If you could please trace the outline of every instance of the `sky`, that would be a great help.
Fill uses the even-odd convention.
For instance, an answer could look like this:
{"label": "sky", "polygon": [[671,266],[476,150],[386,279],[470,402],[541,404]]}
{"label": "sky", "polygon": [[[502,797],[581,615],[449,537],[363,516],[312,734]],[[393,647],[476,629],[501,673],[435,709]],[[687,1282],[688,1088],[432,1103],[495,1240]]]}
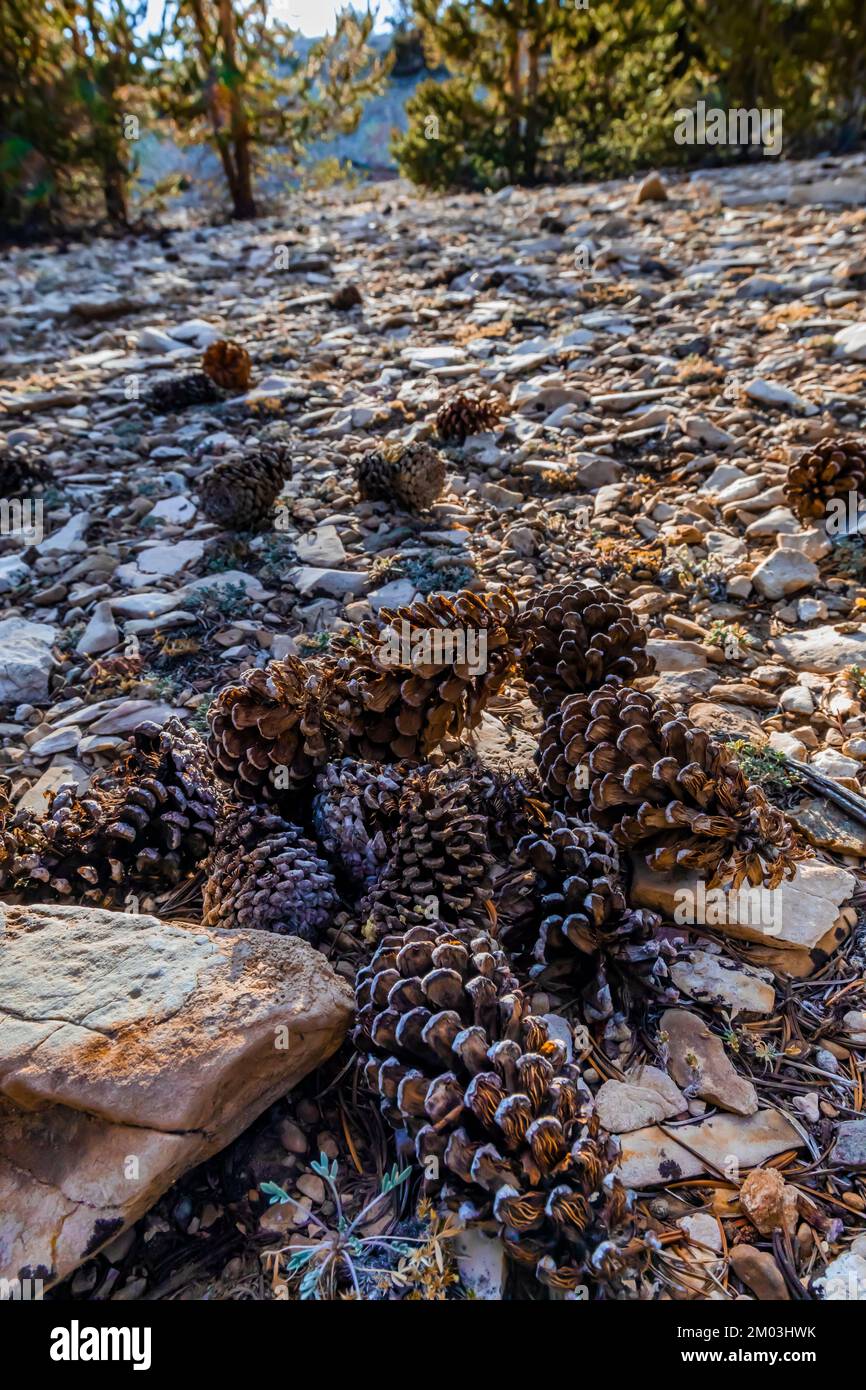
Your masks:
{"label": "sky", "polygon": [[[307,36],[316,37],[333,30],[335,15],[345,5],[338,0],[273,0],[273,12],[279,18],[287,22]],[[386,29],[386,20],[394,10],[393,0],[379,0],[374,6],[378,11],[376,29],[381,30]],[[149,0],[147,28],[156,29],[162,8],[162,0]],[[362,0],[355,8],[366,9],[366,0]]]}

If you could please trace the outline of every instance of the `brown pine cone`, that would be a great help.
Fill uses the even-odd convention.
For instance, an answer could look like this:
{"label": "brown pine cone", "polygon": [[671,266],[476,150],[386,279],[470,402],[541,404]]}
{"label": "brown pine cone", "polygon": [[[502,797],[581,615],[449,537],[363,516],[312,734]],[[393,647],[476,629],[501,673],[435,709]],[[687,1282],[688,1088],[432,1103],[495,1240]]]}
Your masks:
{"label": "brown pine cone", "polygon": [[678,869],[695,870],[709,879],[708,886],[751,884],[775,887],[794,872],[794,860],[801,856],[785,816],[769,803],[759,786],[751,786],[722,744],[667,705],[627,687],[606,685],[587,695],[572,695],[549,717],[539,743],[538,760],[546,790],[552,800],[587,813],[595,823],[610,830],[619,847],[639,849],[651,868],[663,871]]}
{"label": "brown pine cone", "polygon": [[420,512],[428,510],[441,494],[444,486],[446,471],[445,462],[441,454],[427,443],[419,441],[407,445],[397,444],[385,445],[377,452],[356,456],[356,472],[359,495],[362,500],[384,500],[409,511]]}
{"label": "brown pine cone", "polygon": [[317,777],[312,807],[314,825],[318,839],[328,858],[353,885],[371,886],[379,876],[386,861],[399,816],[399,801],[406,770],[400,763],[386,768],[345,757],[341,762],[328,765]]}
{"label": "brown pine cone", "polygon": [[182,374],[154,384],[145,397],[145,405],[156,414],[165,414],[179,412],[191,406],[216,403],[223,398],[218,388],[212,380],[201,371]]}
{"label": "brown pine cone", "polygon": [[323,713],[330,676],[324,666],[292,656],[243,673],[237,684],[224,687],[208,711],[210,730],[208,746],[218,773],[232,784],[236,794],[245,800],[271,800],[308,782],[339,744]]}
{"label": "brown pine cone", "polygon": [[446,441],[455,441],[462,445],[467,436],[496,429],[506,407],[503,400],[475,396],[459,391],[449,396],[437,410],[436,425],[439,436]]}
{"label": "brown pine cone", "polygon": [[389,860],[361,910],[380,931],[394,920],[411,923],[428,921],[431,909],[429,899],[436,898],[435,912],[441,919],[456,923],[473,919],[487,924],[492,920],[490,874],[493,858],[488,846],[488,821],[483,811],[475,809],[478,804],[475,782],[459,768],[439,769],[422,768],[405,776]]}
{"label": "brown pine cone", "polygon": [[828,503],[835,499],[846,499],[849,492],[862,493],[866,480],[866,440],[852,436],[821,440],[802,455],[800,459],[789,467],[785,487],[785,501],[802,522],[828,518]]}
{"label": "brown pine cone", "polygon": [[338,288],[331,297],[330,303],[332,308],[342,311],[348,310],[361,304],[364,298],[358,286],[353,283],[346,283]]}
{"label": "brown pine cone", "polygon": [[546,1024],[529,1013],[528,1004],[494,938],[474,927],[448,928],[438,921],[385,936],[371,963],[360,970],[356,982],[357,1023],[353,1039],[362,1055],[366,1052],[365,1076],[391,1126],[409,1130],[428,1190],[439,1191],[441,1204],[458,1210],[468,1223],[494,1220],[502,1232],[509,1257],[531,1269],[543,1284],[568,1291],[589,1280],[614,1281],[632,1255],[624,1250],[632,1234],[630,1196],[613,1175],[619,1145],[600,1133],[589,1093],[563,1042],[550,1038]]}
{"label": "brown pine cone", "polygon": [[33,454],[23,445],[7,446],[0,453],[0,498],[5,500],[20,496],[35,484],[46,484],[52,481],[54,477],[53,469],[47,461]]}
{"label": "brown pine cone", "polygon": [[7,778],[0,778],[0,890],[13,881],[16,875],[17,862],[20,846],[15,836],[8,827],[13,813],[11,798],[11,784]]}
{"label": "brown pine cone", "polygon": [[211,521],[228,528],[243,530],[260,529],[272,521],[274,504],[285,482],[292,474],[291,455],[287,446],[282,444],[261,444],[254,451],[229,455],[215,464],[199,483],[198,490],[202,513]]}
{"label": "brown pine cone", "polygon": [[215,778],[201,737],[174,718],[161,728],[149,721],[136,728],[134,752],[80,797],[70,788],[62,788],[53,798],[48,811],[23,826],[29,848],[20,858],[21,875],[30,884],[64,897],[104,904],[118,903],[131,891],[161,883],[174,885],[195,868],[210,849],[226,805],[225,796]]}
{"label": "brown pine cone", "polygon": [[654,664],[646,652],[646,633],[629,607],[605,586],[578,579],[567,584],[556,586],[543,592],[536,603],[523,616],[534,637],[526,668],[526,679],[533,699],[546,714],[555,709],[567,694],[594,689],[605,683],[626,683],[652,672]]}
{"label": "brown pine cone", "polygon": [[210,927],[250,928],[299,937],[314,944],[336,910],[337,902],[333,876],[327,864],[318,855],[316,847],[300,830],[263,805],[243,806],[225,820],[220,829],[217,845],[205,866],[203,926]]}
{"label": "brown pine cone", "polygon": [[372,761],[422,760],[445,740],[477,726],[490,699],[497,693],[519,662],[525,637],[515,597],[508,590],[481,596],[464,589],[451,597],[440,593],[399,610],[381,609],[376,617],[360,625],[359,645],[347,646],[339,662],[338,683],[342,702],[333,718],[340,724],[350,752]]}
{"label": "brown pine cone", "polygon": [[547,828],[523,837],[514,851],[514,863],[526,869],[524,894],[535,910],[533,915],[539,931],[533,952],[536,961],[547,962],[567,944],[588,955],[596,950],[605,931],[614,932],[614,924],[626,907],[617,847],[611,836],[599,828],[555,811]]}
{"label": "brown pine cone", "polygon": [[210,344],[203,355],[202,370],[215,384],[224,390],[240,392],[249,389],[252,378],[252,365],[250,355],[242,345],[230,340],[219,340]]}

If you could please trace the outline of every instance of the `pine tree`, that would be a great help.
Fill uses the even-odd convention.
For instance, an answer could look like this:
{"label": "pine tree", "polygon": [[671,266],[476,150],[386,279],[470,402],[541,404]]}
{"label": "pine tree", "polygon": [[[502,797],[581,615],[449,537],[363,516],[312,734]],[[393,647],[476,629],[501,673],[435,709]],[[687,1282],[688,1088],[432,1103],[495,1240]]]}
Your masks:
{"label": "pine tree", "polygon": [[165,59],[163,93],[165,107],[174,120],[174,135],[183,144],[207,144],[219,155],[235,218],[251,218],[257,215],[256,180],[268,161],[283,159],[295,164],[309,140],[354,130],[364,101],[381,88],[387,65],[377,60],[368,44],[373,19],[346,11],[339,15],[334,36],[318,41],[302,59],[296,51],[292,29],[274,16],[270,0],[248,5],[239,0],[170,0],[164,34],[168,55],[177,46],[180,56]]}

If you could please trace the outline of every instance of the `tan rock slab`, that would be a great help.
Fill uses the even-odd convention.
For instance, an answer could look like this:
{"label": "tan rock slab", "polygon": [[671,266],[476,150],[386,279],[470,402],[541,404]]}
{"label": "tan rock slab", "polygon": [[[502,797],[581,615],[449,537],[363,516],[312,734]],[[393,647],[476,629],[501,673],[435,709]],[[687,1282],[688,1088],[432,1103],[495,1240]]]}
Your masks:
{"label": "tan rock slab", "polygon": [[805,800],[788,812],[789,819],[801,830],[808,841],[815,847],[866,858],[866,826],[833,804],[820,798]]}
{"label": "tan rock slab", "polygon": [[733,1017],[742,1013],[763,1015],[772,1013],[775,1003],[775,990],[769,978],[769,971],[762,974],[739,965],[726,957],[703,950],[695,950],[670,965],[671,976],[675,985],[696,1000],[723,1009]]}
{"label": "tan rock slab", "polygon": [[0,950],[0,1277],[42,1277],[47,1285],[66,1276],[99,1247],[137,1219],[185,1171],[224,1147],[268,1106],[339,1048],[352,1016],[352,994],[321,954],[297,939],[253,931],[206,930],[152,918],[79,906],[6,907]]}
{"label": "tan rock slab", "polygon": [[790,1301],[790,1295],[779,1267],[772,1255],[767,1251],[761,1251],[750,1245],[744,1244],[733,1248],[729,1256],[731,1268],[737,1276],[752,1292],[759,1301]]}
{"label": "tan rock slab", "polygon": [[652,1066],[646,1066],[628,1076],[627,1081],[607,1080],[598,1090],[595,1100],[595,1109],[604,1128],[612,1133],[619,1134],[641,1128],[681,1113],[687,1109],[687,1101],[677,1086],[666,1073]]}
{"label": "tan rock slab", "polygon": [[659,1026],[661,1032],[667,1035],[671,1071],[675,1081],[682,1087],[689,1086],[694,1094],[712,1104],[741,1115],[754,1114],[758,1108],[757,1092],[752,1082],[737,1073],[725,1050],[721,1039],[709,1029],[699,1016],[684,1009],[669,1009],[662,1015]]}
{"label": "tan rock slab", "polygon": [[774,1110],[763,1110],[749,1116],[718,1114],[694,1125],[682,1126],[670,1131],[684,1141],[682,1145],[656,1125],[623,1136],[619,1175],[625,1185],[634,1188],[644,1188],[711,1173],[715,1170],[730,1173],[751,1168],[780,1153],[799,1148],[802,1142],[798,1133],[786,1118]]}
{"label": "tan rock slab", "polygon": [[652,908],[680,925],[688,924],[690,905],[699,907],[698,923],[715,927],[728,936],[780,948],[812,950],[836,923],[840,909],[850,898],[856,885],[855,876],[841,867],[814,860],[804,860],[797,864],[794,878],[785,881],[776,889],[730,894],[713,921],[701,911],[702,902],[718,905],[718,898],[711,899],[704,884],[694,873],[660,874],[650,869],[636,854],[633,858],[632,901],[634,906]]}

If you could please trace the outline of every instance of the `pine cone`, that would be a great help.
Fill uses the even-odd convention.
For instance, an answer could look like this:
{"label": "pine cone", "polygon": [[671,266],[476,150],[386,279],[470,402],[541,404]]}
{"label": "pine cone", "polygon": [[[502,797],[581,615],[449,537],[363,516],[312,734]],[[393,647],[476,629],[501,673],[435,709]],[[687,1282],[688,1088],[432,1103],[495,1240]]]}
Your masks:
{"label": "pine cone", "polygon": [[785,501],[802,522],[827,518],[829,503],[834,499],[845,499],[849,492],[860,493],[866,481],[866,441],[852,436],[821,440],[788,469],[785,487]]}
{"label": "pine cone", "polygon": [[492,915],[488,905],[491,896],[490,869],[494,859],[488,848],[487,817],[477,809],[476,786],[460,769],[420,769],[406,776],[399,802],[397,826],[389,860],[362,909],[380,930],[395,919],[408,923],[422,923],[429,920],[431,906],[426,900],[436,898],[436,915],[449,922],[473,920],[489,923]]}
{"label": "pine cone", "polygon": [[312,779],[316,769],[324,764],[336,742],[323,715],[324,694],[331,680],[326,668],[291,656],[244,673],[237,684],[225,687],[209,709],[210,736],[208,746],[218,773],[233,784],[236,794],[246,800],[273,799],[278,792],[292,790]]}
{"label": "pine cone", "polygon": [[0,778],[0,889],[4,888],[15,878],[19,845],[14,833],[7,828],[13,811],[10,793],[11,785],[7,778]]}
{"label": "pine cone", "polygon": [[99,904],[119,903],[129,891],[159,883],[176,884],[207,855],[226,801],[213,775],[202,738],[174,718],[161,728],[150,721],[137,726],[134,751],[80,798],[70,786],[57,791],[46,814],[35,818],[24,828],[31,848],[19,860],[23,876],[63,897],[79,898]]}
{"label": "pine cone", "polygon": [[452,597],[440,593],[400,610],[381,609],[376,617],[360,625],[360,646],[348,647],[339,662],[338,681],[342,703],[333,718],[340,723],[349,748],[361,758],[377,761],[421,760],[445,740],[477,725],[489,700],[496,694],[518,663],[525,638],[516,600],[509,590],[483,597],[464,589]]}
{"label": "pine cone", "polygon": [[405,770],[399,763],[386,769],[346,757],[340,763],[328,765],[318,776],[313,804],[313,822],[318,839],[328,857],[353,885],[371,886],[379,876],[388,856],[388,847],[398,821],[398,808]]}
{"label": "pine cone", "polygon": [[240,530],[260,529],[272,521],[274,504],[285,482],[292,474],[291,456],[287,446],[280,444],[261,444],[255,451],[230,455],[216,463],[200,482],[198,490],[202,510],[207,519],[225,527]]}
{"label": "pine cone", "polygon": [[613,1279],[627,1258],[623,1248],[631,1236],[630,1197],[612,1173],[619,1145],[600,1134],[578,1066],[568,1061],[564,1042],[550,1039],[546,1023],[532,1015],[502,952],[490,935],[471,927],[448,928],[432,922],[384,937],[370,965],[362,967],[356,982],[357,1020],[354,1039],[360,1053],[369,1052],[364,1073],[388,1121],[397,1129],[408,1128],[429,1186],[468,1221],[496,1220],[512,1259],[532,1268],[543,1284],[570,1291],[590,1276]]}
{"label": "pine cone", "polygon": [[316,846],[304,836],[300,828],[273,814],[268,807],[256,805],[239,809],[221,825],[217,845],[205,867],[203,924],[207,927],[252,928],[298,937],[315,944],[323,927],[330,921],[337,904],[333,876],[327,864],[318,857]]}
{"label": "pine cone", "polygon": [[250,386],[252,378],[252,365],[250,356],[246,349],[235,341],[219,340],[210,344],[204,354],[202,361],[202,371],[218,386],[224,390],[238,392],[247,390]]}
{"label": "pine cone", "polygon": [[462,445],[467,436],[495,429],[498,425],[504,410],[504,401],[456,392],[439,407],[436,417],[436,425],[439,436],[446,441],[455,441]]}
{"label": "pine cone", "polygon": [[384,500],[410,511],[427,511],[442,493],[446,476],[445,462],[441,454],[427,443],[415,442],[407,445],[385,445],[379,451],[358,456],[356,460],[357,484],[361,500]]}
{"label": "pine cone", "polygon": [[627,683],[652,671],[654,664],[645,651],[646,633],[628,606],[606,587],[578,579],[543,592],[535,606],[524,615],[524,620],[533,633],[534,641],[527,664],[526,677],[533,699],[545,713],[555,709],[566,695],[596,688],[604,683]]}
{"label": "pine cone", "polygon": [[520,840],[534,832],[541,833],[549,818],[549,808],[544,800],[540,780],[534,772],[485,771],[480,774],[484,779],[482,785],[483,809],[488,818],[490,845],[497,859],[508,859]]}
{"label": "pine cone", "polygon": [[595,823],[610,830],[621,848],[639,848],[651,868],[661,871],[691,869],[709,878],[710,888],[731,882],[775,887],[794,871],[795,849],[790,825],[759,788],[748,784],[741,770],[722,745],[669,706],[627,687],[606,685],[587,695],[572,695],[548,719],[540,740],[538,760],[549,798],[586,812]]}
{"label": "pine cone", "polygon": [[611,836],[594,826],[555,811],[548,829],[524,836],[514,852],[514,863],[527,869],[524,892],[537,910],[533,915],[541,919],[534,954],[536,961],[547,962],[567,944],[585,954],[591,954],[598,948],[604,930],[613,931],[613,922],[626,908],[617,847]]}
{"label": "pine cone", "polygon": [[51,465],[44,459],[32,454],[24,445],[14,445],[0,451],[0,498],[5,500],[20,496],[35,484],[47,484],[53,480],[54,474]]}
{"label": "pine cone", "polygon": [[333,294],[330,301],[331,307],[337,310],[346,311],[361,304],[363,299],[362,293],[357,285],[353,283],[346,283],[338,288]]}
{"label": "pine cone", "polygon": [[154,413],[163,414],[179,412],[191,406],[216,403],[224,398],[213,381],[200,370],[179,375],[154,384],[145,397],[145,403]]}

